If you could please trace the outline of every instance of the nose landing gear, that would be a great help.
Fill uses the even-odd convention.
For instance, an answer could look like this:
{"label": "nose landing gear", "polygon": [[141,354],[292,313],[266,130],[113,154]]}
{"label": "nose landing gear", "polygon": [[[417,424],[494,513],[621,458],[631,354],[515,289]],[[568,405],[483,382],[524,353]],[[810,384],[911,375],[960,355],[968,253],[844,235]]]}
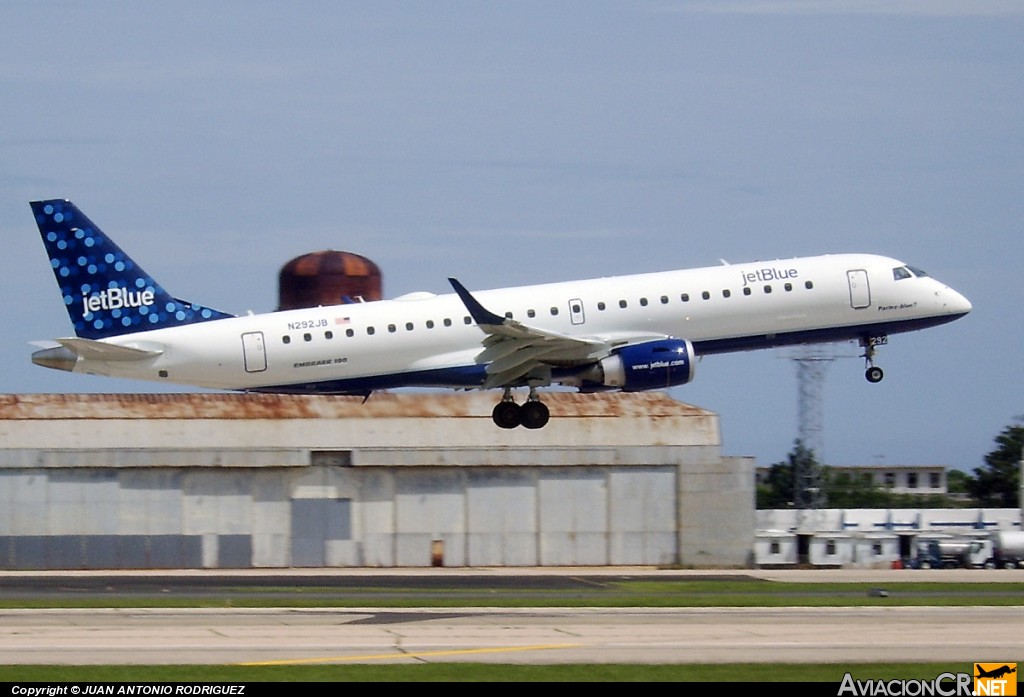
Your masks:
{"label": "nose landing gear", "polygon": [[874,365],[874,358],[877,346],[888,344],[886,335],[879,337],[862,337],[859,342],[864,351],[862,356],[865,360],[866,369],[865,372],[865,377],[869,383],[878,383],[883,379],[884,373],[882,369]]}

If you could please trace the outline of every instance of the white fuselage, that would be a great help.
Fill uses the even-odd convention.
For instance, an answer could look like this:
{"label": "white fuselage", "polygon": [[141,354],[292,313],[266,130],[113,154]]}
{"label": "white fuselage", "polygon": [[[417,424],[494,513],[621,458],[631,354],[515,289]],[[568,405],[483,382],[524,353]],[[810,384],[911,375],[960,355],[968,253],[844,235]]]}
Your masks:
{"label": "white fuselage", "polygon": [[[472,294],[488,310],[540,329],[575,336],[630,343],[641,337],[668,336],[691,341],[697,355],[793,344],[873,338],[948,322],[970,311],[970,303],[956,291],[922,274],[899,277],[893,270],[906,267],[899,260],[873,255],[830,255],[480,291]],[[476,361],[484,335],[457,294],[421,294],[393,300],[320,307],[231,318],[119,336],[103,341],[129,347],[158,348],[160,355],[140,361],[78,359],[74,371],[226,389],[358,393],[380,388],[405,386],[478,387],[483,381]]]}

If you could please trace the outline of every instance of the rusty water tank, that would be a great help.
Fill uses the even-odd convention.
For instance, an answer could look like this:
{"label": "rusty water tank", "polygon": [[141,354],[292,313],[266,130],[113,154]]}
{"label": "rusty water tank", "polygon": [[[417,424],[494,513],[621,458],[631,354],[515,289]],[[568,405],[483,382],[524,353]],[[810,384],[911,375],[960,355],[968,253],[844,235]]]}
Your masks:
{"label": "rusty water tank", "polygon": [[279,310],[285,310],[342,304],[348,302],[371,301],[382,299],[382,275],[377,265],[367,258],[348,252],[328,250],[306,254],[289,261],[281,270],[279,276]]}

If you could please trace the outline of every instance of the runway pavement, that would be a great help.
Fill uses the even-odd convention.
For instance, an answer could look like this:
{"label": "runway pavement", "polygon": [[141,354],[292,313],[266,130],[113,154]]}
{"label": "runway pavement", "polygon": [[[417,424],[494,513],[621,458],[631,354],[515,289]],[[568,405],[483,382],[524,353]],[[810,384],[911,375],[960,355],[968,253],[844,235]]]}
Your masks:
{"label": "runway pavement", "polygon": [[[269,664],[438,662],[543,663],[669,663],[935,661],[970,664],[976,661],[1018,661],[1024,658],[1024,599],[1020,606],[1006,607],[682,608],[509,609],[505,608],[410,609],[350,608],[308,609],[0,609],[0,662],[7,664]],[[234,584],[241,577],[276,583],[284,576],[296,582],[369,576],[422,584],[502,578],[511,586],[559,582],[560,572],[581,583],[605,576],[695,578],[737,576],[791,580],[864,581],[889,585],[911,580],[1024,581],[1024,571],[907,572],[903,571],[758,571],[688,572],[635,569],[544,569],[385,570],[222,572],[117,572],[117,582],[151,590],[168,585],[167,593],[176,592],[173,582],[214,590],[217,579]],[[110,572],[13,573],[0,574],[0,584],[11,593],[90,592],[90,583],[102,589],[112,582]]]}
{"label": "runway pavement", "polygon": [[480,662],[513,664],[566,663],[671,663],[929,661],[963,662],[1020,660],[1024,655],[1024,607],[1008,608],[563,609],[497,609],[377,611],[372,609],[288,610],[11,610],[0,612],[0,655],[7,664],[237,664],[296,665],[322,663]]}

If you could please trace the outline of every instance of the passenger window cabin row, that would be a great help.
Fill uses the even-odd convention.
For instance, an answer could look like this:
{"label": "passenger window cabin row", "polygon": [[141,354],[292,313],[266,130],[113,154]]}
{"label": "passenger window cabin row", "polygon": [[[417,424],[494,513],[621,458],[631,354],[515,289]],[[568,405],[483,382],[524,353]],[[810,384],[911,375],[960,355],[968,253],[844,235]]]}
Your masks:
{"label": "passenger window cabin row", "polygon": [[[395,333],[400,330],[397,324],[387,324],[387,333]],[[608,309],[607,302],[599,301],[596,305],[596,309],[602,312]],[[774,291],[772,284],[766,284],[761,287],[764,294],[770,294]],[[682,303],[691,302],[691,295],[687,293],[681,293],[679,298]],[[640,306],[645,307],[649,305],[651,301],[646,297],[641,297],[637,300]],[[333,330],[326,330],[323,335],[324,339],[331,340],[336,336]],[[662,295],[659,299],[660,304],[666,305],[671,302],[670,296]],[[629,304],[627,300],[621,298],[617,304],[620,309],[628,308]],[[743,296],[751,296],[753,292],[751,286],[745,286],[742,290]],[[313,338],[312,333],[307,332],[302,334],[302,341],[311,342]],[[784,292],[791,292],[795,289],[792,283],[786,282],[783,286]],[[287,334],[282,336],[282,343],[286,345],[292,343],[292,336]],[[712,296],[711,291],[702,291],[700,297],[704,300],[710,300]],[[556,305],[549,308],[550,316],[558,316],[560,311]],[[721,292],[722,298],[732,298],[732,291],[724,288]],[[428,320],[424,323],[425,329],[432,329],[437,326],[433,320]],[[344,332],[345,337],[352,337],[356,334],[354,328],[347,328]],[[441,323],[445,327],[453,327],[453,321],[449,318],[444,318]],[[526,314],[527,318],[536,318],[537,312],[533,309],[527,309]],[[415,325],[411,322],[405,322],[404,331],[414,331]],[[366,335],[375,335],[376,331],[375,326],[366,326]],[[468,325],[472,324],[472,318],[467,315],[463,317],[463,324]],[[804,287],[809,290],[813,289],[813,282],[808,280],[804,282]],[[582,306],[574,304],[571,311],[577,313],[582,311]],[[505,311],[504,317],[511,319],[515,316],[511,311]]]}

